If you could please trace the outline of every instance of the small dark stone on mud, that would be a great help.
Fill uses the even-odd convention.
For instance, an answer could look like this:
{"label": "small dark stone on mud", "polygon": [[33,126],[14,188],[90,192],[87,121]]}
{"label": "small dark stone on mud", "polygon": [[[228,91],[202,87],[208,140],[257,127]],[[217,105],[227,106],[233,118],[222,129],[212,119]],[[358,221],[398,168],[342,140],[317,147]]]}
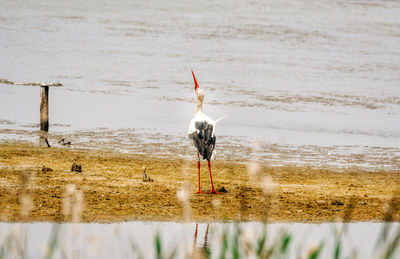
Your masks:
{"label": "small dark stone on mud", "polygon": [[78,164],[75,160],[72,165],[71,170],[73,172],[82,172],[82,169],[80,164]]}
{"label": "small dark stone on mud", "polygon": [[72,144],[71,141],[67,141],[64,139],[62,139],[58,141],[59,144],[64,145],[70,146]]}
{"label": "small dark stone on mud", "polygon": [[226,193],[228,191],[223,187],[222,187],[218,189],[218,192],[222,193]]}
{"label": "small dark stone on mud", "polygon": [[330,204],[335,205],[340,205],[341,206],[345,204],[340,201],[336,201],[338,200],[335,201]]}
{"label": "small dark stone on mud", "polygon": [[45,173],[53,171],[51,168],[44,166],[43,166],[41,170],[44,174]]}

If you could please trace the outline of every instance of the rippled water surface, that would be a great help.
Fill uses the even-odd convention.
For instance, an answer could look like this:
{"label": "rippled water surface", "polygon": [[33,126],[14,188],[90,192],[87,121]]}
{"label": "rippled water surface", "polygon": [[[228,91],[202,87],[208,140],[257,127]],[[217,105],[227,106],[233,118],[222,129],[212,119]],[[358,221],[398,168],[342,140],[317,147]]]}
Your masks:
{"label": "rippled water surface", "polygon": [[[396,1],[229,1],[225,0],[209,2],[167,1],[10,1],[0,0],[0,78],[16,81],[60,81],[64,87],[50,89],[50,123],[49,142],[55,146],[60,138],[71,140],[76,148],[112,148],[127,152],[150,153],[157,156],[179,156],[190,158],[188,154],[196,152],[187,139],[187,128],[195,107],[195,97],[190,69],[194,69],[200,85],[206,93],[204,112],[215,119],[224,115],[229,116],[217,125],[217,150],[219,158],[244,162],[252,158],[271,165],[282,164],[349,167],[356,166],[373,170],[400,170],[400,31],[400,2]],[[39,117],[39,87],[0,85],[0,140],[19,139],[36,142]]]}
{"label": "rippled water surface", "polygon": [[[155,236],[160,235],[162,256],[167,257],[175,252],[174,258],[185,258],[184,255],[191,255],[195,249],[202,249],[207,248],[211,253],[211,258],[219,258],[223,245],[223,236],[225,232],[229,237],[229,249],[227,253],[229,259],[232,254],[232,246],[235,235],[239,238],[239,253],[249,252],[249,254],[240,254],[248,258],[255,258],[255,249],[245,246],[255,246],[262,236],[265,230],[267,234],[266,249],[279,245],[283,236],[287,235],[291,237],[288,247],[288,252],[285,258],[298,258],[305,255],[323,243],[323,247],[320,258],[333,258],[336,237],[341,239],[340,257],[379,258],[386,249],[390,241],[394,239],[400,227],[398,223],[393,223],[387,227],[386,241],[382,243],[384,223],[349,223],[344,225],[340,223],[309,224],[295,223],[278,223],[265,225],[259,222],[239,223],[217,223],[207,224],[159,222],[126,222],[114,224],[88,224],[14,223],[0,223],[0,242],[7,246],[7,239],[12,240],[7,251],[8,254],[18,253],[18,245],[25,249],[25,256],[32,258],[40,258],[45,255],[51,243],[55,244],[54,249],[55,258],[69,258],[73,257],[92,258],[156,258],[156,247]],[[395,249],[394,258],[400,253],[399,249]]]}

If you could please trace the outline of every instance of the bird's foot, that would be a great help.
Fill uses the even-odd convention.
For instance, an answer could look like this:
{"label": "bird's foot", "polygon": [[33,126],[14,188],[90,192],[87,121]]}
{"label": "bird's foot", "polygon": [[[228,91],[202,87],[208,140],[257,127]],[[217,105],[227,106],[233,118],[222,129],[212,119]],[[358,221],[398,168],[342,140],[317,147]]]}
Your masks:
{"label": "bird's foot", "polygon": [[195,194],[204,194],[201,190],[197,190],[199,191],[195,192]]}
{"label": "bird's foot", "polygon": [[215,191],[215,189],[213,188],[210,193],[211,194],[221,194],[219,192]]}

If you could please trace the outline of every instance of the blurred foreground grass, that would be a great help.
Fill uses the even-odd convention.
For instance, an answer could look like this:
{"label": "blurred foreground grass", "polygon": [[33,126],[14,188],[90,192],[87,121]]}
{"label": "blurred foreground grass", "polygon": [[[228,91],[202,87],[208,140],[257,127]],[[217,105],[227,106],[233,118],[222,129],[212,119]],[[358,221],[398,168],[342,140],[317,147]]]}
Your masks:
{"label": "blurred foreground grass", "polygon": [[[238,222],[233,223],[221,224],[221,228],[211,225],[210,232],[212,239],[208,240],[209,228],[208,224],[204,237],[204,242],[197,242],[197,223],[194,240],[188,239],[172,239],[175,233],[168,233],[163,235],[157,231],[153,233],[153,238],[148,240],[145,244],[139,240],[125,240],[125,245],[119,242],[126,237],[116,231],[107,240],[113,242],[118,252],[113,258],[233,258],[331,258],[335,259],[344,258],[372,258],[393,259],[400,258],[400,224],[391,222],[383,223],[378,232],[372,234],[375,241],[373,247],[367,247],[367,251],[373,251],[365,257],[365,245],[356,245],[348,238],[349,228],[353,223],[340,223],[331,224],[331,230],[319,240],[309,240],[307,234],[294,233],[282,227],[276,231],[270,231],[268,223],[260,223],[255,227],[245,226]],[[28,232],[29,227],[24,230],[16,225],[4,232],[3,228],[0,238],[0,258],[110,258],[101,253],[106,249],[113,250],[108,242],[104,248],[99,245],[93,248],[89,241],[87,245],[81,239],[82,235],[70,236],[65,229],[69,227],[59,223],[52,223],[49,233],[43,236],[33,238]],[[32,247],[41,238],[48,241],[41,247]],[[356,233],[357,238],[372,238],[363,236],[362,233]],[[102,233],[96,232],[97,238],[101,238]],[[95,249],[95,254],[87,251],[91,249]],[[136,233],[136,237],[140,238],[141,233]],[[68,226],[73,228],[74,223]]]}

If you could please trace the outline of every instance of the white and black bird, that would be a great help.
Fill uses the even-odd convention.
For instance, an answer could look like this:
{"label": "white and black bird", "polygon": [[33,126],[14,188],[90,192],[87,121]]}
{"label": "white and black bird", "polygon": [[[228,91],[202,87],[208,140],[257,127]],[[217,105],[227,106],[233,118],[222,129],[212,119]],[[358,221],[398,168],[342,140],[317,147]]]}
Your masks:
{"label": "white and black bird", "polygon": [[198,152],[197,154],[198,160],[198,191],[195,193],[202,193],[200,187],[200,154],[202,158],[208,161],[208,166],[209,170],[212,189],[210,193],[218,194],[214,188],[212,177],[210,160],[213,155],[215,147],[216,141],[216,136],[215,132],[216,124],[221,118],[215,121],[205,114],[204,114],[202,110],[204,97],[204,93],[202,89],[200,89],[195,76],[192,69],[192,71],[195,87],[195,92],[197,96],[197,103],[196,107],[195,114],[189,125],[189,131],[188,129],[189,138],[193,145],[197,148]]}

